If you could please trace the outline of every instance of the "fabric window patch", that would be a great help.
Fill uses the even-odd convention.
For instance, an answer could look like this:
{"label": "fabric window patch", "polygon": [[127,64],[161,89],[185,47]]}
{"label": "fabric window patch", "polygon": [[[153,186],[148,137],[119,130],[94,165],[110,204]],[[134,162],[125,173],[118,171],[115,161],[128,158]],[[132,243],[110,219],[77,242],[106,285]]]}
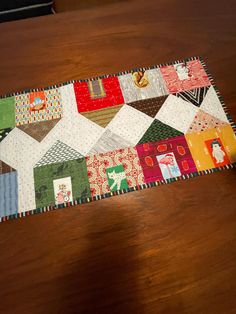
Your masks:
{"label": "fabric window patch", "polygon": [[[92,81],[85,82],[81,82],[74,83],[74,88],[77,105],[78,111],[79,113],[95,110],[109,107],[117,105],[121,105],[124,104],[124,101],[120,87],[119,82],[117,77],[106,78],[102,79],[99,86],[93,86],[97,83],[92,83]],[[96,93],[96,97],[94,96]],[[94,88],[95,87],[95,91]]]}
{"label": "fabric window patch", "polygon": [[128,188],[128,185],[124,169],[123,165],[117,165],[117,166],[109,168],[106,169],[106,173],[108,178],[108,184],[111,192],[117,191]]}
{"label": "fabric window patch", "polygon": [[163,178],[166,179],[170,179],[176,177],[181,176],[181,173],[175,158],[175,156],[173,152],[169,152],[169,153],[161,155],[156,156],[158,163],[159,166],[162,173]]}
{"label": "fabric window patch", "polygon": [[119,188],[126,188],[127,186],[130,188],[144,183],[144,179],[137,152],[135,148],[126,148],[103,154],[99,154],[92,156],[86,157],[86,161],[87,165],[89,182],[92,196],[100,195],[111,192],[111,186],[113,192]]}
{"label": "fabric window patch", "polygon": [[219,166],[223,166],[229,164],[230,162],[224,147],[220,138],[213,138],[215,139],[210,139],[212,140],[205,141],[205,145],[207,146],[209,153],[213,160],[215,167]]}
{"label": "fabric window patch", "polygon": [[119,80],[124,98],[126,104],[135,101],[166,95],[168,93],[165,82],[159,69],[146,70],[145,72],[139,71],[119,76]]}
{"label": "fabric window patch", "polygon": [[177,137],[161,141],[137,145],[136,147],[145,178],[145,182],[148,183],[149,182],[160,181],[164,179],[168,179],[196,172],[196,167],[184,136]]}
{"label": "fabric window patch", "polygon": [[55,202],[57,205],[62,204],[66,202],[70,202],[73,201],[72,188],[71,177],[65,177],[67,178],[62,178],[54,180],[53,181],[54,192]]}
{"label": "fabric window patch", "polygon": [[88,83],[90,95],[92,99],[97,98],[101,98],[106,96],[106,93],[101,79],[97,79],[99,80],[89,81]]}
{"label": "fabric window patch", "polygon": [[201,87],[210,85],[210,81],[200,61],[198,60],[194,60],[184,63],[177,63],[173,65],[164,66],[160,68],[162,74],[169,92],[172,93],[176,93]]}

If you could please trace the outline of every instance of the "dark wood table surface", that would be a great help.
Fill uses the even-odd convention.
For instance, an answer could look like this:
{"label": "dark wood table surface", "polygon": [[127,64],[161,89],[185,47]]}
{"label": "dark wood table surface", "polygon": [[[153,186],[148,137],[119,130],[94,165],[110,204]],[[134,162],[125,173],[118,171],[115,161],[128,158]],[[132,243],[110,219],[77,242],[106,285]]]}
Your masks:
{"label": "dark wood table surface", "polygon": [[[207,313],[221,314],[236,313],[236,173],[234,169],[116,197],[80,206],[32,216],[0,224],[0,313],[26,313],[30,314],[73,313],[174,313]],[[236,6],[235,0],[217,1],[136,0],[120,2],[88,9],[4,24],[0,24],[0,94],[31,88],[40,87],[69,80],[116,72],[122,70],[170,61],[196,55],[203,56],[235,120],[236,116]]]}

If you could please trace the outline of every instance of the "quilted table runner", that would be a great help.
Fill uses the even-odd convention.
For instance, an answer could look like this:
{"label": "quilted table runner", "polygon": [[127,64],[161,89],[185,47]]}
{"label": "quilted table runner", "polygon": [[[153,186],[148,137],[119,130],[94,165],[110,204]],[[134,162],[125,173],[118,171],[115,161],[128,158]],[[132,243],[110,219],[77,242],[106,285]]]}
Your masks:
{"label": "quilted table runner", "polygon": [[50,87],[2,96],[0,100],[0,221],[101,199],[115,195],[185,179],[233,167],[236,161],[236,145],[235,128],[231,119],[227,113],[223,102],[201,58],[194,57],[189,59],[161,65],[127,71],[113,75],[107,75],[89,79],[68,82]]}

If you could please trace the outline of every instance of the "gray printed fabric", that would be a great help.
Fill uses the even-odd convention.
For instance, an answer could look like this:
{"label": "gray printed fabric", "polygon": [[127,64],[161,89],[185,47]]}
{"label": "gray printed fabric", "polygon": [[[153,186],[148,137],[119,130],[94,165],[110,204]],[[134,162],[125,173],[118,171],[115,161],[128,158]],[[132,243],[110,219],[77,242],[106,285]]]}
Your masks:
{"label": "gray printed fabric", "polygon": [[145,87],[137,87],[134,82],[133,77],[131,73],[130,74],[122,75],[118,77],[121,87],[125,103],[128,103],[133,102],[139,100],[151,98],[161,96],[168,94],[168,91],[166,87],[166,84],[159,69],[151,69],[153,70],[149,70],[145,71],[149,84]]}
{"label": "gray printed fabric", "polygon": [[118,135],[107,129],[102,135],[100,138],[90,151],[89,154],[90,155],[94,155],[98,153],[103,153],[114,150],[133,146],[133,144],[122,138]]}
{"label": "gray printed fabric", "polygon": [[58,140],[46,153],[38,162],[35,166],[36,167],[44,166],[44,165],[61,162],[65,162],[71,160],[72,160],[84,157],[78,152],[67,145]]}

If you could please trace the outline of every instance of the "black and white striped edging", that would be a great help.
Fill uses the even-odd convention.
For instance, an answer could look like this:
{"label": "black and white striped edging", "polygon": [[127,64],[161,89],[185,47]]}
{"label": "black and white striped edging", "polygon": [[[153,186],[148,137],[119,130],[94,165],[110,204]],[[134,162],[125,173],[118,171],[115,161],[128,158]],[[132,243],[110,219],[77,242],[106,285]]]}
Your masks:
{"label": "black and white striped edging", "polygon": [[212,173],[231,169],[236,168],[236,162],[231,164],[230,164],[216,168],[208,169],[203,171],[195,172],[190,174],[184,175],[170,179],[169,179],[147,183],[126,189],[95,196],[93,197],[83,198],[79,199],[75,199],[71,202],[66,203],[58,205],[51,205],[36,209],[18,213],[16,214],[3,217],[0,217],[0,222],[4,222],[18,218],[22,218],[36,214],[43,213],[55,210],[88,203],[103,199],[109,198],[113,196],[124,194],[131,192],[145,189],[172,183],[178,181],[194,178],[200,176],[206,175]]}

